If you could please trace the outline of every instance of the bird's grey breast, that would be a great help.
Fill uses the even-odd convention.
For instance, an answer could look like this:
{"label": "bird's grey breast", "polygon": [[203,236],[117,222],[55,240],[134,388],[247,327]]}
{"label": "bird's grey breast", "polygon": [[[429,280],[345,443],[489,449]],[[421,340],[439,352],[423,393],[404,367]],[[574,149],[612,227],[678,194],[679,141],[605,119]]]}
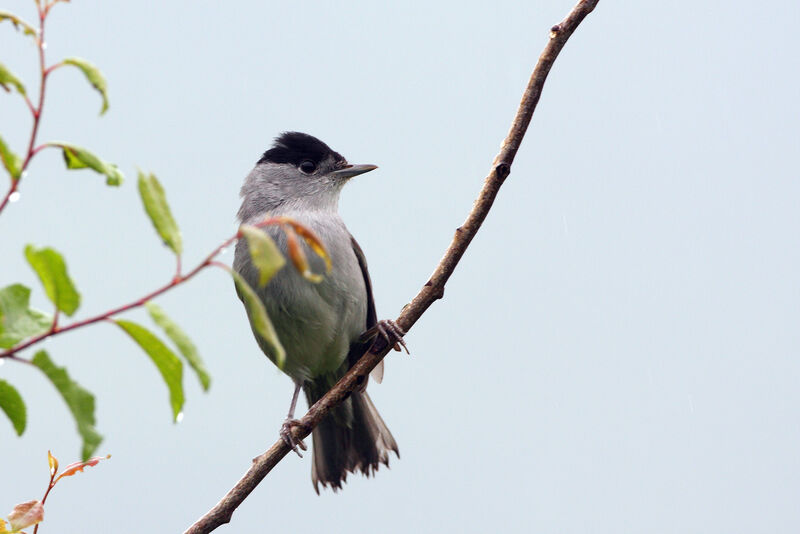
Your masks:
{"label": "bird's grey breast", "polygon": [[[350,346],[366,328],[367,298],[365,281],[352,246],[351,236],[338,214],[326,211],[298,211],[280,214],[289,217],[309,228],[320,238],[331,258],[332,268],[330,273],[325,274],[325,264],[308,247],[304,248],[312,270],[325,276],[320,283],[314,283],[306,279],[289,263],[265,287],[258,290],[279,338],[289,354],[286,371],[293,378],[305,380],[337,369],[346,358]],[[251,262],[246,244],[241,240],[237,245],[234,267],[253,287],[257,287],[258,274]],[[288,258],[287,238],[282,228],[271,226],[265,229]],[[252,224],[264,218],[259,217],[246,222]]]}

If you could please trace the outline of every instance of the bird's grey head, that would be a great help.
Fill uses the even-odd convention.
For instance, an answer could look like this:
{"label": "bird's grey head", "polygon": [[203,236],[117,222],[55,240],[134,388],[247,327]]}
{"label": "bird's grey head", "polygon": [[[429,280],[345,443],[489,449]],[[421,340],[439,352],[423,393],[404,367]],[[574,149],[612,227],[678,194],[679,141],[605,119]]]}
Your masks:
{"label": "bird's grey head", "polygon": [[285,132],[275,139],[273,146],[264,153],[246,179],[240,194],[244,201],[239,211],[239,219],[244,222],[268,212],[300,210],[313,210],[336,211],[341,187],[352,177],[374,169],[375,165],[350,165],[343,156],[315,137],[299,132]]}

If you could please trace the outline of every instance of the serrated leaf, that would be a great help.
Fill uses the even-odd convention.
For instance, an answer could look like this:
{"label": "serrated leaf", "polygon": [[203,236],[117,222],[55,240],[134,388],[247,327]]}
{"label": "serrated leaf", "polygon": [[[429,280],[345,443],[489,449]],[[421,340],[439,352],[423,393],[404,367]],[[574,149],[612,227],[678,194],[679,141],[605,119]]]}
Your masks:
{"label": "serrated leaf", "polygon": [[257,227],[249,225],[242,225],[240,228],[241,235],[246,239],[249,251],[253,264],[259,270],[259,286],[264,287],[275,274],[285,265],[286,261],[284,257],[271,237],[261,229]]}
{"label": "serrated leaf", "polygon": [[15,87],[18,93],[26,96],[26,90],[24,86],[20,80],[1,63],[0,64],[0,84],[6,91],[10,91],[9,85]]}
{"label": "serrated leaf", "polygon": [[26,426],[26,407],[21,396],[13,386],[0,378],[0,408],[9,418],[18,436],[22,435]]}
{"label": "serrated leaf", "polygon": [[65,163],[68,169],[83,169],[88,168],[105,176],[107,185],[112,186],[120,186],[124,179],[122,172],[118,169],[116,165],[103,161],[86,149],[64,142],[56,141],[45,143],[49,146],[53,146],[61,148]]}
{"label": "serrated leaf", "polygon": [[162,186],[154,174],[145,174],[139,171],[138,178],[138,188],[145,210],[157,232],[165,244],[179,256],[182,251],[182,240],[180,231],[172,215]]}
{"label": "serrated leaf", "polygon": [[51,326],[52,320],[48,315],[29,307],[30,289],[20,284],[12,284],[0,290],[0,348],[10,348],[26,338],[47,332]]}
{"label": "serrated leaf", "polygon": [[110,454],[103,457],[95,457],[85,461],[73,463],[67,466],[64,470],[56,479],[53,484],[62,478],[72,476],[79,472],[83,472],[86,467],[93,467],[103,460],[109,459],[111,456]]}
{"label": "serrated leaf", "polygon": [[183,406],[184,398],[182,384],[182,364],[179,358],[154,334],[140,325],[126,320],[119,319],[115,321],[144,351],[151,359],[158,369],[168,388],[173,417],[176,422]]}
{"label": "serrated leaf", "polygon": [[38,500],[34,500],[16,505],[12,511],[8,516],[8,520],[13,532],[17,532],[24,528],[35,525],[43,520],[44,510],[42,503]]}
{"label": "serrated leaf", "polygon": [[25,257],[38,276],[48,297],[56,308],[69,316],[73,315],[80,305],[80,296],[68,274],[65,262],[61,254],[49,247],[38,249],[30,244],[25,247]]}
{"label": "serrated leaf", "polygon": [[148,300],[145,306],[154,322],[161,328],[177,347],[197,376],[205,392],[210,388],[210,377],[195,345],[182,329],[170,318],[166,314],[163,309],[153,302]]}
{"label": "serrated leaf", "polygon": [[285,350],[278,337],[262,301],[245,279],[235,271],[231,271],[237,293],[245,306],[251,326],[261,347],[270,358],[280,369],[284,368],[286,357]]}
{"label": "serrated leaf", "polygon": [[35,28],[17,16],[9,12],[4,10],[0,10],[0,22],[5,20],[9,20],[15,27],[18,31],[22,26],[23,32],[27,35],[36,36],[37,32]]}
{"label": "serrated leaf", "polygon": [[81,70],[89,82],[101,95],[103,102],[100,115],[104,114],[108,108],[107,83],[104,77],[98,68],[93,64],[82,58],[73,57],[62,60],[63,64],[75,66]]}
{"label": "serrated leaf", "polygon": [[0,139],[0,159],[3,165],[9,173],[13,181],[18,180],[21,174],[22,161],[20,157],[10,150],[1,136]]}
{"label": "serrated leaf", "polygon": [[81,456],[84,460],[89,458],[102,441],[102,437],[95,428],[95,399],[93,395],[70,377],[65,368],[56,366],[45,350],[40,350],[33,356],[32,363],[46,375],[64,400],[76,423],[78,432],[83,440]]}

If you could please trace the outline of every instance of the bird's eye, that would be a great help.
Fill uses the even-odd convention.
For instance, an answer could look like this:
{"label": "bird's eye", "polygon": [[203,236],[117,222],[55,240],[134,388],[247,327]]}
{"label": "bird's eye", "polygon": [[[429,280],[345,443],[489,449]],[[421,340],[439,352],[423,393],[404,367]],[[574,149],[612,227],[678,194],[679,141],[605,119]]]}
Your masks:
{"label": "bird's eye", "polygon": [[317,169],[316,165],[313,161],[309,160],[304,160],[299,166],[299,168],[303,173],[307,174],[311,174]]}

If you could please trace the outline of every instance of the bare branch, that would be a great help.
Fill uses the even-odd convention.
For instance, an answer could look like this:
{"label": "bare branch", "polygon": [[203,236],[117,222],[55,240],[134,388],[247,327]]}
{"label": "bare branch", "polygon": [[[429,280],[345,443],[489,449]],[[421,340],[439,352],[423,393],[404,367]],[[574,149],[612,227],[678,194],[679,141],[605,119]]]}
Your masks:
{"label": "bare branch", "polygon": [[[555,60],[571,35],[584,18],[594,9],[599,0],[581,0],[564,20],[551,28],[550,38],[535,67],[509,132],[503,143],[471,212],[462,226],[456,229],[454,238],[430,279],[425,284],[409,305],[404,308],[395,322],[407,332],[435,301],[443,297],[445,285],[488,213],[501,186],[508,175],[541,94],[547,76]],[[189,528],[184,534],[205,534],[230,521],[234,511],[282,458],[292,450],[283,440],[278,440],[269,450],[253,460],[253,465],[243,477],[216,506]],[[373,346],[324,397],[314,404],[300,421],[301,425],[294,428],[294,437],[299,440],[309,435],[312,430],[331,409],[339,404],[355,389],[360,377],[365,377],[382,359],[391,350],[379,335]]]}

